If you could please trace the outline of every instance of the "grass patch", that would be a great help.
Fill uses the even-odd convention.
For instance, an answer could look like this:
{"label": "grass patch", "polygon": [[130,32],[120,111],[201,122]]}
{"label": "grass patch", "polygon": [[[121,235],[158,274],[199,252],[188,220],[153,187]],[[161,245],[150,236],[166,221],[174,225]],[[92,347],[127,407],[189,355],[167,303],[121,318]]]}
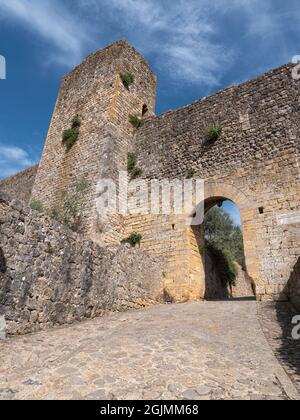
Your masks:
{"label": "grass patch", "polygon": [[72,121],[71,128],[67,129],[63,131],[62,141],[65,146],[66,146],[67,150],[70,150],[74,145],[77,142],[79,134],[79,129],[81,125],[81,120],[78,114],[73,119]]}
{"label": "grass patch", "polygon": [[31,200],[30,207],[31,209],[37,211],[41,213],[44,211],[44,206],[42,202],[39,200],[34,198]]}
{"label": "grass patch", "polygon": [[130,153],[128,154],[127,165],[127,169],[129,176],[130,174],[131,179],[134,179],[139,177],[143,174],[143,170],[135,165],[137,165],[137,160],[136,156],[132,153]]}
{"label": "grass patch", "polygon": [[50,242],[49,244],[48,242],[47,247],[46,253],[50,255],[53,255],[54,253],[54,248]]}
{"label": "grass patch", "polygon": [[64,194],[62,198],[62,205],[58,208],[52,209],[50,213],[51,217],[60,223],[65,225],[75,232],[79,232],[82,220],[82,215],[84,210],[86,206],[86,197],[89,191],[90,187],[90,183],[82,178],[75,186],[72,190]]}
{"label": "grass patch", "polygon": [[120,76],[121,80],[123,84],[126,89],[130,89],[128,88],[133,84],[135,80],[134,76],[131,72],[127,72],[125,73],[121,73]]}
{"label": "grass patch", "polygon": [[222,127],[219,125],[212,125],[207,131],[205,137],[205,142],[208,143],[212,143],[214,142],[221,136],[222,132]]}
{"label": "grass patch", "polygon": [[130,115],[129,118],[130,123],[136,128],[139,128],[144,125],[144,120],[140,119],[137,115]]}
{"label": "grass patch", "polygon": [[79,129],[77,128],[70,128],[72,129],[68,129],[64,130],[63,135],[63,143],[67,148],[67,150],[70,150],[77,141],[78,139],[79,133]]}
{"label": "grass patch", "polygon": [[137,247],[135,246],[138,245],[140,246],[142,239],[142,235],[141,235],[137,233],[132,233],[129,237],[122,240],[121,243],[122,244],[130,244],[132,248],[133,247]]}

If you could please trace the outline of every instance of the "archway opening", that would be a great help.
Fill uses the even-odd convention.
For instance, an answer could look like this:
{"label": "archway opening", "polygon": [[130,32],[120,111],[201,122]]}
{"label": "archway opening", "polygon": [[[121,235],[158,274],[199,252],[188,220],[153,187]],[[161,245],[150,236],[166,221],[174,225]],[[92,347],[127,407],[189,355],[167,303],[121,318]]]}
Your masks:
{"label": "archway opening", "polygon": [[212,197],[205,200],[204,207],[205,216],[203,224],[194,228],[194,233],[198,243],[202,259],[204,281],[203,288],[203,298],[207,300],[244,299],[254,299],[254,287],[251,279],[247,272],[247,267],[244,250],[243,231],[241,216],[238,207],[231,201],[223,197]]}

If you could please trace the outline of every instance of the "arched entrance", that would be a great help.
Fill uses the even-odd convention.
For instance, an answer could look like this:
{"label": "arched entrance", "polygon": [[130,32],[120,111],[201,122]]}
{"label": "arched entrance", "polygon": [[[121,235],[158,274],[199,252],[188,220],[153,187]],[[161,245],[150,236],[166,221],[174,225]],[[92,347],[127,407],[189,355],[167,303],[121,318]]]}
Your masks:
{"label": "arched entrance", "polygon": [[202,259],[204,268],[205,282],[205,289],[204,296],[205,300],[245,299],[254,299],[254,285],[246,269],[243,239],[243,234],[241,223],[240,213],[236,205],[231,201],[217,197],[213,200],[209,200],[206,204],[203,226],[193,226],[194,235],[199,238],[201,242],[200,246]]}
{"label": "arched entrance", "polygon": [[[257,210],[254,203],[250,200],[240,191],[232,185],[227,184],[208,182],[205,187],[205,197],[204,202],[199,204],[204,208],[205,214],[215,206],[220,205],[225,201],[230,201],[236,205],[240,211],[243,236],[245,260],[245,269],[247,273],[248,280],[253,286],[254,293],[256,293],[256,288],[260,283],[260,272],[261,262],[257,252],[255,224],[255,219]],[[227,285],[223,284],[223,295],[220,287],[219,291],[213,290],[212,281],[218,274],[217,272],[213,273],[208,271],[214,269],[211,256],[207,256],[205,245],[205,228],[204,221],[201,225],[191,226],[190,243],[190,278],[191,284],[197,284],[197,276],[198,278],[198,289],[200,292],[200,298],[224,298],[229,297],[227,289]]]}

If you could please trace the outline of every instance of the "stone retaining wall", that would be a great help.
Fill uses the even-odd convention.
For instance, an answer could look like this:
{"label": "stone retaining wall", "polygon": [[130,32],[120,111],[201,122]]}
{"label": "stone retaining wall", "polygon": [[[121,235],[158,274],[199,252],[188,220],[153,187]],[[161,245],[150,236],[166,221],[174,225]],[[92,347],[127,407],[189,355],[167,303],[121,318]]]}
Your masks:
{"label": "stone retaining wall", "polygon": [[23,201],[28,204],[30,200],[32,188],[35,180],[36,175],[38,168],[38,164],[25,170],[17,174],[0,181],[0,191],[9,194],[10,196],[15,197],[19,200]]}
{"label": "stone retaining wall", "polygon": [[23,206],[20,202],[12,201],[4,194],[0,194],[0,315],[5,315],[8,333],[13,334],[22,334],[50,328],[54,326],[100,316],[108,311],[122,311],[155,303],[162,298],[162,273],[160,260],[149,256],[139,250],[120,246],[113,249],[104,249],[76,234],[43,215]]}

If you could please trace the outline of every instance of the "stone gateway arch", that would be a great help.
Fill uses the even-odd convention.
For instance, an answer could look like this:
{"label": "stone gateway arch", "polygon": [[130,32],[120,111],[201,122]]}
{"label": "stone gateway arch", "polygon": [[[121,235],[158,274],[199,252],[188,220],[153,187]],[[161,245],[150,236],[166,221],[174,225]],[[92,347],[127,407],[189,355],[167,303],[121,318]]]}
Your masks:
{"label": "stone gateway arch", "polygon": [[[50,126],[41,161],[37,169],[3,182],[0,188],[26,195],[27,200],[39,200],[47,208],[59,208],[63,195],[74,188],[80,179],[85,179],[89,185],[82,220],[82,234],[102,248],[112,249],[133,232],[137,232],[142,236],[141,249],[152,258],[160,257],[163,265],[163,278],[164,290],[175,301],[205,298],[204,256],[200,248],[205,236],[201,226],[196,230],[187,225],[185,217],[177,215],[124,215],[117,213],[105,218],[97,212],[96,204],[99,193],[97,186],[99,179],[108,178],[118,182],[119,171],[127,171],[128,153],[135,157],[135,166],[140,169],[139,175],[146,180],[201,178],[205,181],[204,204],[206,210],[220,200],[232,200],[241,211],[247,271],[255,286],[255,292],[258,300],[284,299],[288,296],[300,300],[298,288],[290,288],[289,281],[299,282],[297,265],[300,255],[299,217],[300,207],[300,179],[299,162],[300,82],[292,78],[293,64],[285,65],[251,81],[222,90],[183,108],[155,116],[156,79],[143,57],[125,41],[121,40],[106,48],[91,55],[64,78]],[[207,129],[214,126],[221,127],[222,131],[213,142],[206,142]],[[70,148],[61,140],[66,129],[76,137]]]}
{"label": "stone gateway arch", "polygon": [[[176,299],[203,297],[203,265],[190,228],[185,225],[180,217],[122,216],[117,215],[104,223],[99,222],[94,206],[97,180],[104,176],[116,179],[118,170],[126,170],[127,152],[133,152],[145,179],[186,178],[188,173],[206,180],[205,200],[221,197],[231,200],[238,206],[242,217],[247,269],[256,286],[257,299],[282,298],[291,273],[299,257],[300,235],[294,234],[297,227],[293,221],[280,224],[280,217],[291,216],[300,209],[299,135],[300,107],[299,101],[300,83],[292,78],[293,65],[286,65],[251,81],[225,89],[179,110],[171,111],[155,117],[156,80],[144,59],[123,40],[89,57],[65,78],[59,96],[32,194],[47,204],[57,202],[61,191],[68,188],[83,175],[93,186],[85,221],[85,234],[101,244],[108,246],[121,240],[133,231],[139,231],[143,238],[141,248],[150,253],[164,257],[165,265],[165,283],[169,293]],[[67,153],[61,140],[63,130],[69,126],[73,116],[79,114],[82,118],[79,140]],[[222,135],[212,144],[205,143],[205,133],[214,123],[222,127]],[[134,83],[129,87],[124,87],[119,75],[128,71],[134,75]],[[135,130],[129,122],[129,114],[145,119],[143,126]],[[144,117],[145,106],[148,112]]]}

